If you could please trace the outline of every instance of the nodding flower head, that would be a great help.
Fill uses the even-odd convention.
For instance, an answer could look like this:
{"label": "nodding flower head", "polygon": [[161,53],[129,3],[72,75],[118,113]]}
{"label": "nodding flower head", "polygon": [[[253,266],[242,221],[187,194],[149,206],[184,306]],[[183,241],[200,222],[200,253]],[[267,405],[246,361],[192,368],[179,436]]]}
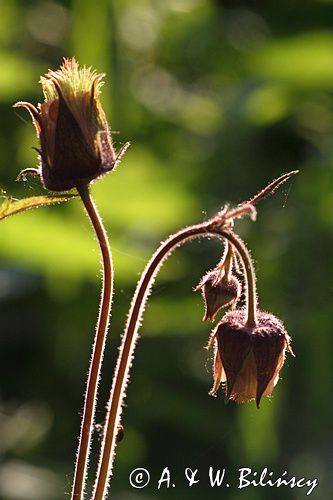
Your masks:
{"label": "nodding flower head", "polygon": [[203,278],[195,290],[201,290],[205,305],[205,312],[203,320],[206,321],[213,321],[217,313],[221,308],[236,304],[241,294],[241,285],[238,279],[232,275],[229,278],[225,273],[221,278],[221,272],[219,269],[215,269],[207,273]]}
{"label": "nodding flower head", "polygon": [[76,59],[65,59],[59,70],[55,71],[50,70],[40,81],[44,93],[45,101],[36,107],[26,102],[18,102],[15,107],[25,107],[31,115],[35,126],[40,143],[40,167],[36,169],[27,169],[21,172],[20,176],[29,173],[39,175],[45,188],[52,191],[65,191],[84,183],[88,183],[108,172],[114,168],[125,148],[117,156],[114,151],[106,118],[100,102],[100,90],[103,83],[104,74],[98,74],[90,68],[79,68]]}
{"label": "nodding flower head", "polygon": [[216,345],[214,372],[214,386],[210,394],[215,395],[221,383],[226,400],[234,400],[239,403],[247,402],[255,398],[258,409],[262,396],[270,396],[279,378],[279,373],[283,365],[286,351],[292,352],[290,345],[291,340],[281,321],[271,314],[258,310],[257,325],[249,328],[246,324],[246,311],[242,309],[228,311],[213,333],[212,339],[215,339]]}

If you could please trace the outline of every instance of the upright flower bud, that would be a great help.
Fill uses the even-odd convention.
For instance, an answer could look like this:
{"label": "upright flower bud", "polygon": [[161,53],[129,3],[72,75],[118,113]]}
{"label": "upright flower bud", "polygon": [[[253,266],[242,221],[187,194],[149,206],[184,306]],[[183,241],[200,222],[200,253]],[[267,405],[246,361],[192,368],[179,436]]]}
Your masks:
{"label": "upright flower bud", "polygon": [[290,344],[291,340],[281,321],[271,314],[258,310],[257,325],[251,328],[246,325],[246,310],[235,309],[228,312],[217,327],[213,335],[216,341],[216,348],[214,370],[214,386],[210,394],[215,395],[221,383],[226,400],[234,400],[239,403],[247,402],[255,398],[258,409],[262,396],[270,396],[279,378],[279,373],[283,365],[286,351],[292,352]]}
{"label": "upright flower bud", "polygon": [[215,269],[207,273],[203,278],[195,290],[201,290],[205,305],[205,312],[203,320],[206,321],[213,321],[217,313],[221,308],[236,304],[241,294],[241,285],[238,279],[232,275],[229,277],[224,274],[221,278],[221,272],[219,269]]}
{"label": "upright flower bud", "polygon": [[73,188],[81,184],[87,184],[113,169],[128,145],[127,143],[117,156],[112,145],[111,137],[105,115],[100,103],[100,89],[103,83],[104,74],[98,74],[87,67],[79,68],[76,59],[65,59],[59,70],[55,71],[50,70],[40,81],[44,92],[45,102],[36,107],[26,102],[18,102],[15,107],[25,107],[31,115],[35,126],[40,143],[40,165],[38,169],[27,169],[21,172],[20,176],[29,173],[40,176],[44,187],[51,191],[65,191]]}

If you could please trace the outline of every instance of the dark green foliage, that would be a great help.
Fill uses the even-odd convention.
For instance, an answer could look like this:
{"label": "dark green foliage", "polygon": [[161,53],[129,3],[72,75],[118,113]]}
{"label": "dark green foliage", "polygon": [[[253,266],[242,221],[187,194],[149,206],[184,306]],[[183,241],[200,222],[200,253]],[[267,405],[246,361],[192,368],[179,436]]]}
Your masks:
{"label": "dark green foliage", "polygon": [[[200,295],[192,292],[203,274],[217,264],[222,251],[216,242],[197,242],[176,252],[162,271],[153,290],[146,312],[131,377],[123,422],[125,433],[117,451],[113,489],[115,499],[203,499],[290,500],[305,494],[304,490],[262,488],[237,490],[237,467],[268,468],[278,474],[286,470],[303,477],[319,477],[320,483],[312,498],[325,500],[331,496],[329,480],[332,448],[332,374],[333,122],[333,35],[331,29],[333,6],[331,2],[168,0],[156,2],[107,0],[96,3],[86,0],[65,0],[56,3],[13,0],[1,7],[0,40],[1,67],[0,72],[0,185],[17,199],[44,194],[38,180],[31,178],[25,183],[13,182],[20,170],[37,165],[35,133],[24,112],[10,108],[17,101],[42,102],[38,79],[49,67],[58,68],[63,56],[76,56],[79,62],[107,74],[102,100],[113,134],[116,151],[127,141],[133,143],[118,169],[92,188],[108,231],[114,255],[116,292],[98,411],[98,423],[102,423],[120,335],[138,275],[162,238],[185,225],[198,222],[227,202],[238,204],[283,172],[297,169],[301,172],[272,198],[260,203],[257,222],[240,221],[238,230],[246,238],[256,264],[260,309],[271,311],[282,319],[292,339],[296,358],[287,361],[271,400],[263,400],[259,412],[253,403],[240,406],[207,396],[212,384],[212,355],[204,350],[211,326],[202,322],[203,308]],[[10,483],[0,480],[0,499],[15,498],[24,478],[37,475],[27,466],[42,468],[44,491],[39,483],[24,500],[60,499],[70,492],[85,381],[100,291],[98,252],[79,201],[73,200],[66,204],[34,210],[0,223],[0,322],[0,436],[1,452],[0,477],[12,478]],[[204,475],[210,466],[229,469],[232,479],[230,489],[211,489],[206,479],[189,490],[182,475],[185,467],[200,468]],[[127,477],[134,467],[146,467],[151,471],[152,483],[144,490],[132,490]],[[157,481],[165,465],[174,471],[177,488],[157,491]],[[95,450],[91,464],[92,472],[98,455]]]}

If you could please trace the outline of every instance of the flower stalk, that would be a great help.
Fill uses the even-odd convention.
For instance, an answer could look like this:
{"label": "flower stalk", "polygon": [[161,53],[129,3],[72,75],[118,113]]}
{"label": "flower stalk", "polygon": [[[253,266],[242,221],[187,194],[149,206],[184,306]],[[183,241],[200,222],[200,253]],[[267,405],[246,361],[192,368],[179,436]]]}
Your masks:
{"label": "flower stalk", "polygon": [[137,286],[131,305],[119,352],[108,403],[99,463],[93,492],[92,500],[102,500],[106,498],[111,476],[117,442],[117,434],[120,423],[123,405],[135,348],[138,338],[138,333],[146,303],[156,276],[162,265],[175,249],[187,242],[202,237],[216,237],[220,239],[224,239],[235,248],[240,257],[245,272],[246,286],[246,311],[247,315],[246,322],[249,328],[257,326],[257,304],[256,281],[254,269],[250,255],[244,242],[232,231],[233,219],[248,215],[254,219],[256,214],[254,206],[251,202],[256,203],[269,194],[297,172],[295,171],[283,175],[271,183],[248,202],[244,203],[233,209],[224,208],[216,216],[204,223],[188,227],[171,236],[161,244],[147,265]]}
{"label": "flower stalk", "polygon": [[244,268],[246,280],[246,304],[247,318],[246,322],[249,327],[255,326],[257,322],[257,302],[256,279],[255,273],[251,257],[247,248],[245,244],[240,237],[233,232],[229,231],[224,233],[224,237],[231,243],[238,253],[241,259]]}
{"label": "flower stalk", "polygon": [[96,206],[90,193],[88,185],[84,184],[77,186],[77,190],[81,198],[88,216],[93,227],[101,252],[103,267],[103,276],[101,300],[96,330],[95,338],[93,346],[86,391],[83,416],[80,435],[72,494],[72,499],[82,499],[84,495],[89,456],[90,446],[94,421],[94,417],[99,380],[109,322],[113,291],[113,271],[112,256],[109,244],[103,223]]}
{"label": "flower stalk", "polygon": [[246,272],[247,279],[249,322],[256,322],[256,295],[254,271],[249,255],[243,242],[233,233],[222,228],[228,219],[222,216],[219,225],[217,219],[201,224],[189,227],[173,235],[162,243],[146,267],[138,284],[135,292],[123,337],[113,381],[110,398],[107,407],[107,414],[100,459],[92,500],[103,500],[106,496],[115,455],[117,431],[120,421],[123,403],[126,395],[126,389],[129,379],[129,373],[138,337],[138,331],[147,300],[152,286],[159,270],[164,262],[176,248],[191,240],[203,237],[216,237],[220,239],[224,238],[234,246],[240,255]]}
{"label": "flower stalk", "polygon": [[104,74],[97,74],[92,68],[80,67],[75,58],[65,59],[57,71],[49,70],[40,80],[44,95],[44,102],[35,106],[30,102],[20,101],[14,107],[24,107],[30,114],[38,136],[40,147],[37,151],[39,155],[39,164],[37,168],[27,168],[19,174],[18,179],[25,179],[26,174],[38,176],[46,190],[53,192],[63,192],[73,189],[77,189],[95,232],[101,251],[103,266],[103,280],[101,302],[89,371],[73,487],[72,498],[83,499],[85,486],[98,386],[110,315],[113,289],[113,272],[111,251],[103,224],[89,190],[89,185],[115,168],[129,145],[125,144],[117,154],[114,149],[111,135],[104,111],[101,105],[100,96]]}

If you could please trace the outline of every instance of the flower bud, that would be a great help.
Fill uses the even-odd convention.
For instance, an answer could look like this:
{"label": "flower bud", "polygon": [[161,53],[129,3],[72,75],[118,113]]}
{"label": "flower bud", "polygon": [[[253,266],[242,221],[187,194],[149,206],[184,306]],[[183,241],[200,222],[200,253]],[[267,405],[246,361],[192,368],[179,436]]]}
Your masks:
{"label": "flower bud", "polygon": [[205,305],[205,314],[203,320],[206,321],[213,321],[216,314],[221,308],[230,305],[234,305],[239,299],[241,292],[241,285],[238,279],[232,275],[228,278],[225,274],[221,279],[221,272],[219,269],[215,269],[207,273],[203,278],[195,290],[201,290]]}
{"label": "flower bud", "polygon": [[214,373],[214,386],[210,394],[216,395],[220,383],[225,394],[226,401],[231,400],[241,403],[255,399],[258,409],[262,396],[270,396],[279,378],[279,374],[284,362],[286,350],[293,354],[290,345],[291,340],[281,321],[271,314],[262,311],[258,311],[256,326],[250,327],[246,325],[246,310],[235,309],[228,312],[216,328],[214,335],[217,345],[215,356]]}
{"label": "flower bud", "polygon": [[105,115],[100,103],[100,89],[103,83],[103,75],[85,67],[79,68],[78,63],[73,59],[66,59],[58,71],[50,71],[40,80],[46,101],[36,107],[26,102],[18,102],[15,107],[25,107],[31,115],[35,126],[40,143],[40,165],[38,169],[27,169],[21,172],[20,176],[30,173],[40,176],[44,187],[51,191],[65,191],[73,188],[81,184],[87,184],[113,169],[129,144],[124,147],[117,156],[114,150],[108,126]]}

